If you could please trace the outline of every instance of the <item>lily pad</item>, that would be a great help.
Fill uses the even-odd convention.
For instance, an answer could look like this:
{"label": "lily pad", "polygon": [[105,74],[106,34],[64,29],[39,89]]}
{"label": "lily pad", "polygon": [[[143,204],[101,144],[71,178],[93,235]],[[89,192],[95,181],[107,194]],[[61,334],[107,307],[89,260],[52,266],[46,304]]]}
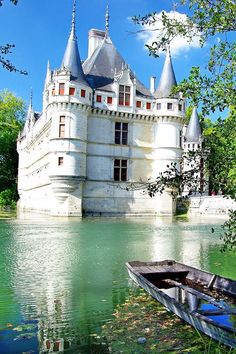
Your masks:
{"label": "lily pad", "polygon": [[24,331],[30,331],[35,329],[36,327],[37,329],[37,325],[35,324],[23,324],[18,326],[12,329],[15,331],[21,332]]}
{"label": "lily pad", "polygon": [[19,334],[15,339],[14,337],[14,341],[25,340],[29,340],[36,336],[36,333],[22,333],[24,334]]}

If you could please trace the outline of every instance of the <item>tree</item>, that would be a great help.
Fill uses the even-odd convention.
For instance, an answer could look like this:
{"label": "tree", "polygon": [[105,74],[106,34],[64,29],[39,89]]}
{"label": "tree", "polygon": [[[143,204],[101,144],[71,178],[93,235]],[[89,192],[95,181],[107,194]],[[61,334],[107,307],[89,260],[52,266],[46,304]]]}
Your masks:
{"label": "tree", "polygon": [[207,167],[210,172],[209,177],[210,190],[213,190],[217,192],[221,191],[222,193],[230,196],[234,198],[236,194],[236,121],[235,117],[236,113],[235,109],[231,109],[229,116],[225,120],[219,119],[216,122],[205,128],[204,133],[207,146],[209,150],[209,155],[207,161]]}
{"label": "tree", "polygon": [[[13,44],[6,44],[4,45],[0,45],[0,63],[2,66],[4,68],[10,71],[11,72],[19,72],[20,74],[27,75],[27,72],[24,70],[18,69],[12,64],[10,60],[6,58],[7,55],[12,53],[12,49],[16,46]],[[15,6],[18,2],[18,0],[10,0]],[[3,1],[5,0],[0,0],[0,7],[3,6]]]}
{"label": "tree", "polygon": [[[0,201],[5,199],[9,200],[9,195],[12,195],[12,199],[17,198],[16,185],[17,176],[18,168],[18,155],[16,149],[16,142],[19,132],[22,128],[23,124],[24,110],[24,103],[22,99],[18,98],[8,91],[3,91],[5,92],[0,93]],[[5,190],[9,190],[6,192],[1,196],[1,192],[7,191]]]}
{"label": "tree", "polygon": [[[190,72],[188,79],[183,80],[172,92],[182,92],[185,97],[188,98],[191,104],[202,107],[202,112],[204,116],[218,109],[222,111],[227,108],[230,108],[230,114],[228,118],[224,120],[219,119],[214,125],[208,120],[203,122],[204,130],[206,137],[206,144],[209,150],[209,154],[207,158],[207,165],[210,177],[210,183],[211,187],[217,190],[221,190],[236,200],[235,132],[236,118],[236,43],[230,39],[232,34],[236,32],[236,5],[235,0],[178,0],[175,6],[187,6],[189,12],[185,22],[176,18],[171,18],[163,11],[159,19],[157,13],[153,13],[143,16],[135,16],[133,19],[135,23],[143,25],[151,25],[158,21],[162,24],[156,31],[156,40],[151,45],[147,45],[150,55],[158,56],[160,51],[165,49],[176,36],[181,36],[186,38],[190,41],[197,36],[202,47],[210,38],[214,43],[210,49],[210,56],[206,68],[204,68],[206,73],[202,73],[200,67],[193,67]],[[229,220],[223,225],[225,232],[223,237],[225,248],[236,248],[236,212],[231,211]],[[180,177],[176,174],[176,181]]]}

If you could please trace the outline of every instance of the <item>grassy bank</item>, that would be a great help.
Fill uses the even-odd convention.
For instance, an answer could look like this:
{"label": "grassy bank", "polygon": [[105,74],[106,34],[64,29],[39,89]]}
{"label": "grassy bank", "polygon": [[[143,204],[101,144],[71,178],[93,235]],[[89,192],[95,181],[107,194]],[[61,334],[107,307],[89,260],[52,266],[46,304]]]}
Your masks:
{"label": "grassy bank", "polygon": [[123,305],[117,308],[114,314],[114,320],[108,323],[103,326],[103,334],[106,338],[109,345],[110,354],[118,354],[122,353],[126,354],[159,353],[195,353],[224,354],[228,353],[235,354],[236,350],[233,350],[221,344],[198,332],[176,316],[167,311],[164,307],[145,293],[141,291],[137,293],[131,293],[129,297]]}
{"label": "grassy bank", "polygon": [[16,212],[17,214],[16,210],[9,210],[7,211],[0,209],[0,218],[2,219],[15,218],[16,216]]}

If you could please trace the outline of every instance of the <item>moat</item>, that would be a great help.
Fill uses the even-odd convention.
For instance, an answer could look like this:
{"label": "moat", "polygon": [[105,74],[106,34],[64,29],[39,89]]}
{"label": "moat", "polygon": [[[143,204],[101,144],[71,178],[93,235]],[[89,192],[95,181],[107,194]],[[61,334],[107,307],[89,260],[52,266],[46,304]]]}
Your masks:
{"label": "moat", "polygon": [[[63,347],[65,353],[96,353],[100,352],[94,338],[101,335],[101,326],[107,321],[112,319],[112,315],[118,304],[122,304],[128,296],[130,284],[125,266],[125,261],[136,260],[155,260],[172,259],[236,279],[236,254],[230,252],[220,253],[220,237],[222,220],[211,218],[178,219],[172,218],[100,218],[68,219],[42,217],[15,219],[0,219],[0,275],[1,279],[0,296],[0,354],[47,353],[52,349],[56,352]],[[213,226],[214,233],[210,232]]]}

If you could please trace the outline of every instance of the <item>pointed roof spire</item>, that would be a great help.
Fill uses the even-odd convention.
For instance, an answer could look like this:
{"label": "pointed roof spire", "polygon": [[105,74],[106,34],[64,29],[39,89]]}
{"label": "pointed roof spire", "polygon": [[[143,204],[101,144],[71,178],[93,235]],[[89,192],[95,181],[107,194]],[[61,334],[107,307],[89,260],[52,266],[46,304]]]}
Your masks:
{"label": "pointed roof spire", "polygon": [[46,76],[45,81],[45,85],[51,81],[51,71],[49,59],[47,63]]}
{"label": "pointed roof spire", "polygon": [[194,105],[193,109],[189,123],[187,129],[185,136],[186,141],[189,142],[199,142],[201,135],[202,131],[201,130],[200,121],[199,123],[199,118],[196,107]]}
{"label": "pointed roof spire", "polygon": [[172,87],[176,86],[177,84],[175,76],[171,58],[170,50],[170,46],[168,45],[167,44],[166,52],[166,56],[165,61],[162,72],[158,87],[156,91],[156,96],[159,98],[167,98],[170,96]]}
{"label": "pointed roof spire", "polygon": [[72,23],[70,36],[71,36],[73,40],[76,40],[77,39],[75,30],[75,26],[76,10],[76,0],[74,0],[73,3],[72,18]]}
{"label": "pointed roof spire", "polygon": [[105,24],[106,37],[109,37],[109,21],[110,17],[109,10],[109,6],[107,3],[106,12],[106,26]]}
{"label": "pointed roof spire", "polygon": [[72,22],[71,31],[69,37],[65,53],[63,59],[61,67],[62,69],[64,68],[69,70],[71,74],[73,79],[79,81],[84,82],[82,83],[87,84],[83,71],[79,52],[78,48],[77,39],[75,31],[75,27],[76,7],[76,0],[73,1]]}
{"label": "pointed roof spire", "polygon": [[33,111],[33,90],[31,86],[30,93],[30,98],[28,110],[28,117]]}

